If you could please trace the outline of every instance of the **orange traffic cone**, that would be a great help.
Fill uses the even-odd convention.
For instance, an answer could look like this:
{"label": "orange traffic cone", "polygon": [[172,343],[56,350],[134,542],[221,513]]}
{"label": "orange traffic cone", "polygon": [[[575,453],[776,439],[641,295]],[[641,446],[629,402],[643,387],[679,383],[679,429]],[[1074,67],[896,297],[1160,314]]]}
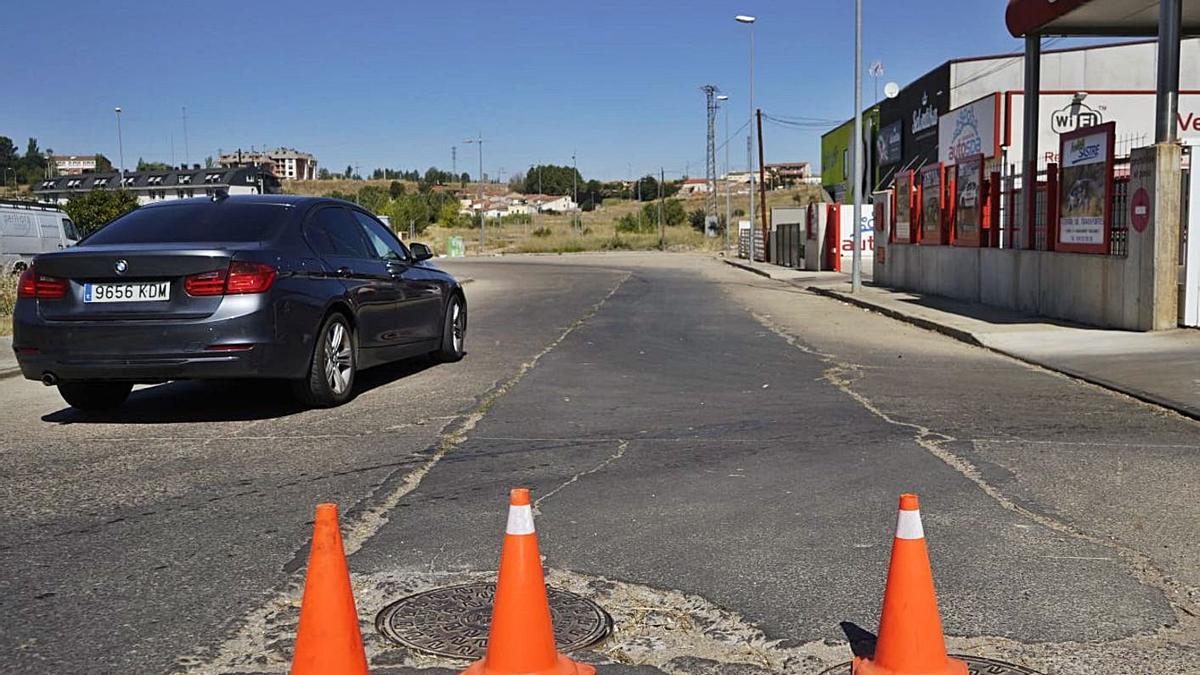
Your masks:
{"label": "orange traffic cone", "polygon": [[350,579],[337,519],[336,504],[318,504],[304,590],[291,675],[367,675],[368,671]]}
{"label": "orange traffic cone", "polygon": [[932,575],[919,512],[918,496],[904,493],[900,498],[898,520],[885,591],[878,637],[874,658],[857,657],[853,660],[852,675],[968,675],[967,663],[948,657],[942,632]]}
{"label": "orange traffic cone", "polygon": [[577,663],[557,652],[528,489],[513,489],[511,495],[505,540],[503,547],[486,656],[463,671],[462,675],[594,675],[595,669],[589,665]]}

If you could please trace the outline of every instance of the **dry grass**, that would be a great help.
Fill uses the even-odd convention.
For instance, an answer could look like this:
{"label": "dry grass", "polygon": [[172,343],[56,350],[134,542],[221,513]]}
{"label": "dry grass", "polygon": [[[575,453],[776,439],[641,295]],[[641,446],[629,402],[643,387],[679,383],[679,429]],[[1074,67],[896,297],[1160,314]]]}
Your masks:
{"label": "dry grass", "polygon": [[0,274],[0,336],[6,336],[11,334],[11,328],[12,324],[11,317],[17,296],[17,287],[18,275],[10,274]]}

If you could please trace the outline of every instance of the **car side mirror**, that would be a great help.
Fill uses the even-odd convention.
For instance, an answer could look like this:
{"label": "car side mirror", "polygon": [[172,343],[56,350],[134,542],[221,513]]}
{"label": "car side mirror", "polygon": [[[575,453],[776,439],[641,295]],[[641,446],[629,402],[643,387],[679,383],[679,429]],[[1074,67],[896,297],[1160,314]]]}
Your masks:
{"label": "car side mirror", "polygon": [[434,257],[431,249],[427,245],[420,243],[414,243],[409,246],[414,260],[417,262],[428,260]]}

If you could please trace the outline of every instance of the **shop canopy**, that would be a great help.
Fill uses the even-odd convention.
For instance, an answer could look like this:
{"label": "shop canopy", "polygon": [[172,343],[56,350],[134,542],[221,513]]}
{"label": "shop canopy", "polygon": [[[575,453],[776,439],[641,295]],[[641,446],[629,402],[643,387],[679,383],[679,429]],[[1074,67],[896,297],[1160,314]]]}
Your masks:
{"label": "shop canopy", "polygon": [[[1161,2],[1157,0],[1009,0],[1006,13],[1006,23],[1011,34],[1017,37],[1032,35],[1077,36],[1157,36]],[[1190,36],[1200,35],[1200,0],[1173,0],[1181,4],[1181,34]]]}

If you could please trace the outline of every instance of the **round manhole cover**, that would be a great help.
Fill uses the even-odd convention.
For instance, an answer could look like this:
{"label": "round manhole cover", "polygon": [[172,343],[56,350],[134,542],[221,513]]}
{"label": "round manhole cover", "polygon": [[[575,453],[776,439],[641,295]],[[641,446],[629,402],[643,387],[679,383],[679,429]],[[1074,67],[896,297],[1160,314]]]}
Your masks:
{"label": "round manhole cover", "polygon": [[[376,617],[376,629],[385,637],[401,645],[421,652],[462,659],[479,659],[485,655],[495,590],[495,583],[474,583],[431,590],[404,598],[385,607]],[[612,624],[611,617],[597,604],[576,594],[548,587],[547,591],[557,646],[560,652],[575,651],[599,642],[609,634]]]}
{"label": "round manhole cover", "polygon": [[[951,654],[952,657],[966,662],[970,675],[1041,675],[1036,671],[1025,667],[985,658],[958,654]],[[823,671],[822,675],[850,675],[852,662],[847,662]]]}

